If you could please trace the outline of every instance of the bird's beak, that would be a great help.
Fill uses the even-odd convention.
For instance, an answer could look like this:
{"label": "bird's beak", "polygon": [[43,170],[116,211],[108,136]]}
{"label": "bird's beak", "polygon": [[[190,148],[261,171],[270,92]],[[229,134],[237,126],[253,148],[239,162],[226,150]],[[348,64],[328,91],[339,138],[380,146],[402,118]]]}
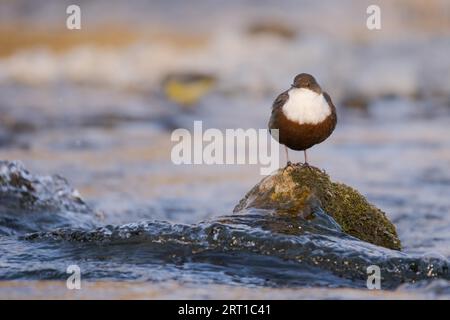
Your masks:
{"label": "bird's beak", "polygon": [[294,88],[296,86],[293,84],[291,84],[291,88]]}

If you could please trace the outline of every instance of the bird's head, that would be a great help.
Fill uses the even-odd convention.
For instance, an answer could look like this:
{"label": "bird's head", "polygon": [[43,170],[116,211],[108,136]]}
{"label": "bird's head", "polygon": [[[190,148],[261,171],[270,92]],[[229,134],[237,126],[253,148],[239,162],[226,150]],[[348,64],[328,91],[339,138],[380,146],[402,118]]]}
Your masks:
{"label": "bird's head", "polygon": [[305,73],[302,73],[297,75],[294,79],[293,84],[290,86],[293,88],[303,88],[308,89],[315,92],[319,94],[323,93],[322,92],[321,88],[313,76],[309,74]]}

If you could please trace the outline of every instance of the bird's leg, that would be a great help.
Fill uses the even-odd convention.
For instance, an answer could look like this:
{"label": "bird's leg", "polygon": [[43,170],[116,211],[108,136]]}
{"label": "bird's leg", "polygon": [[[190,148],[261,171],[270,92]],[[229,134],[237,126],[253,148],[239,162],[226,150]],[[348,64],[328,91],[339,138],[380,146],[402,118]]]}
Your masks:
{"label": "bird's leg", "polygon": [[305,149],[304,151],[304,164],[305,166],[309,166],[308,161],[307,155],[307,151]]}
{"label": "bird's leg", "polygon": [[284,145],[286,156],[287,166],[290,166],[291,164],[290,160],[289,159],[288,152],[288,148],[285,146]]}

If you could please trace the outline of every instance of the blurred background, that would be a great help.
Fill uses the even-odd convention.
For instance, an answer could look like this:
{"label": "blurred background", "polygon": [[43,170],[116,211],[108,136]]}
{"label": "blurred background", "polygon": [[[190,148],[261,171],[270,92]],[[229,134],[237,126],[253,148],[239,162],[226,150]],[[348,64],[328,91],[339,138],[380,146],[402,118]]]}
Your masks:
{"label": "blurred background", "polygon": [[[325,169],[333,179],[352,185],[385,211],[396,225],[406,252],[434,252],[449,257],[450,221],[450,0],[348,1],[247,0],[183,1],[104,0],[88,1],[33,0],[1,0],[0,8],[0,159],[19,159],[34,173],[59,174],[67,178],[90,204],[104,212],[106,222],[114,224],[153,219],[190,223],[231,212],[235,204],[261,177],[257,166],[174,166],[170,160],[170,133],[177,128],[193,129],[193,120],[202,120],[205,128],[266,128],[272,103],[277,95],[288,87],[296,73],[307,72],[313,74],[338,107],[338,127],[330,139],[309,151],[311,164]],[[81,6],[81,30],[68,30],[66,9],[71,3]],[[368,30],[366,7],[376,3],[381,9],[381,30]],[[292,153],[293,160],[302,161],[302,155]]]}

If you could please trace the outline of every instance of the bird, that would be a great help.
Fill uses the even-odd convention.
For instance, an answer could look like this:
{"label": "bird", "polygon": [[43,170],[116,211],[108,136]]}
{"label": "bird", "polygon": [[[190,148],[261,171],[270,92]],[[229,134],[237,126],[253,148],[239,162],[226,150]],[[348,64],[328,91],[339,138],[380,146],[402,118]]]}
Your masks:
{"label": "bird", "polygon": [[328,93],[324,92],[313,76],[307,73],[301,73],[295,77],[290,89],[279,94],[273,103],[271,115],[268,126],[272,137],[285,147],[287,166],[291,165],[289,158],[288,149],[304,152],[304,164],[308,166],[307,150],[313,146],[322,142],[330,136],[336,127],[337,121],[336,109]]}
{"label": "bird", "polygon": [[213,75],[196,72],[186,72],[184,73],[172,73],[167,75],[163,80],[163,86],[167,99],[176,103],[185,110],[189,110],[199,102],[201,98],[207,94],[214,86],[216,82],[216,79]]}

